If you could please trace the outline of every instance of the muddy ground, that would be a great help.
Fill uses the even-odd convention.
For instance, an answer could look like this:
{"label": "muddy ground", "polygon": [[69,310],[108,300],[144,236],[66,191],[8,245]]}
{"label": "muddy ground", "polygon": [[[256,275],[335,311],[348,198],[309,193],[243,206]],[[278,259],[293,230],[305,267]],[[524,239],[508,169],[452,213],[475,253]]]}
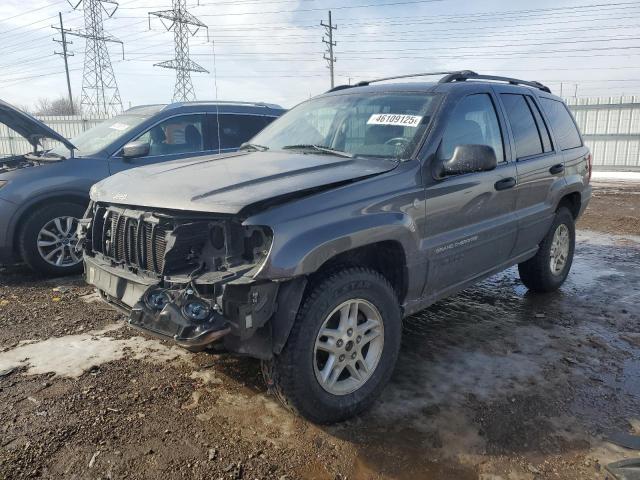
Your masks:
{"label": "muddy ground", "polygon": [[282,409],[265,390],[256,360],[204,353],[192,354],[139,334],[124,325],[122,316],[100,303],[80,278],[42,279],[17,266],[0,272],[0,478],[131,479],[265,479],[367,479],[372,478],[465,480],[606,479],[605,465],[615,460],[637,457],[639,452],[618,447],[607,441],[612,432],[640,433],[640,240],[639,233],[640,186],[599,187],[587,215],[581,220],[574,266],[565,286],[557,294],[531,295],[519,282],[514,268],[406,320],[403,348],[393,380],[371,412],[338,426],[318,428]]}

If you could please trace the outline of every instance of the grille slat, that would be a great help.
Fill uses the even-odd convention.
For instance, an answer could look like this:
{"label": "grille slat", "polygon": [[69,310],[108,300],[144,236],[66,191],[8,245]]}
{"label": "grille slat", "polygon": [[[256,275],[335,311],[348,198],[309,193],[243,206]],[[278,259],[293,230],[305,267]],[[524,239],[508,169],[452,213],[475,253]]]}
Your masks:
{"label": "grille slat", "polygon": [[94,212],[91,243],[92,251],[99,253],[117,262],[159,274],[163,273],[166,248],[166,241],[165,237],[167,230],[158,224],[120,214],[117,210],[106,207],[98,206]]}

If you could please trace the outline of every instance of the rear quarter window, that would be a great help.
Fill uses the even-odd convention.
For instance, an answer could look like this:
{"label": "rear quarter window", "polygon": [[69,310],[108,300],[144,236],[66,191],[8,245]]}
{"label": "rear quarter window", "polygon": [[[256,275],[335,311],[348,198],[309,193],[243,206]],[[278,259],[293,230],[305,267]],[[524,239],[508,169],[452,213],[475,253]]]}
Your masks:
{"label": "rear quarter window", "polygon": [[540,98],[540,102],[545,113],[549,121],[557,142],[561,150],[566,150],[582,146],[582,140],[572,117],[564,103],[554,100],[546,98]]}

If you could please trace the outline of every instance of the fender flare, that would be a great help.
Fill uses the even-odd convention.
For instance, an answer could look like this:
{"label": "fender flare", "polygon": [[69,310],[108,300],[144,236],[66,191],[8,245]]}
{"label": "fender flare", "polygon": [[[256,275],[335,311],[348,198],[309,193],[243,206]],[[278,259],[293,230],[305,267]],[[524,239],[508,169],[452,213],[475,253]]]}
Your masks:
{"label": "fender flare", "polygon": [[400,244],[404,252],[405,261],[409,264],[419,248],[419,235],[418,229],[409,216],[398,212],[379,212],[340,220],[327,224],[322,224],[310,229],[296,229],[297,235],[274,227],[274,242],[267,260],[255,278],[259,279],[282,280],[315,273],[326,262],[337,255],[357,248],[385,241],[394,241]]}

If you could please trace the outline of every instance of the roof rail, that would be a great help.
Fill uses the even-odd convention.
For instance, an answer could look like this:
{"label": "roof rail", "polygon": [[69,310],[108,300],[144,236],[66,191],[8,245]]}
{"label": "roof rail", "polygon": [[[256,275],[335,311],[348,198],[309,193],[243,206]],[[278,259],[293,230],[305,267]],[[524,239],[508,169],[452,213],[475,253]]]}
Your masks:
{"label": "roof rail", "polygon": [[410,74],[382,78],[364,81],[358,82],[353,86],[365,86],[374,83],[392,80],[415,77],[428,76],[445,75],[449,76],[454,75],[465,75],[469,74],[478,75],[473,72],[469,70],[461,70],[463,71],[458,71],[430,72]]}
{"label": "roof rail", "polygon": [[528,81],[507,77],[488,75],[477,74],[477,73],[470,71],[462,71],[460,72],[453,72],[440,79],[438,83],[449,83],[458,81],[475,80],[486,80],[506,82],[515,85],[524,85],[537,88],[548,93],[552,93],[548,87],[541,83],[536,81]]}
{"label": "roof rail", "polygon": [[174,102],[166,105],[165,108],[176,108],[182,106],[216,105],[241,106],[255,106],[276,109],[284,109],[280,105],[262,102],[240,101],[211,100],[210,100],[198,100],[194,101],[186,101]]}

